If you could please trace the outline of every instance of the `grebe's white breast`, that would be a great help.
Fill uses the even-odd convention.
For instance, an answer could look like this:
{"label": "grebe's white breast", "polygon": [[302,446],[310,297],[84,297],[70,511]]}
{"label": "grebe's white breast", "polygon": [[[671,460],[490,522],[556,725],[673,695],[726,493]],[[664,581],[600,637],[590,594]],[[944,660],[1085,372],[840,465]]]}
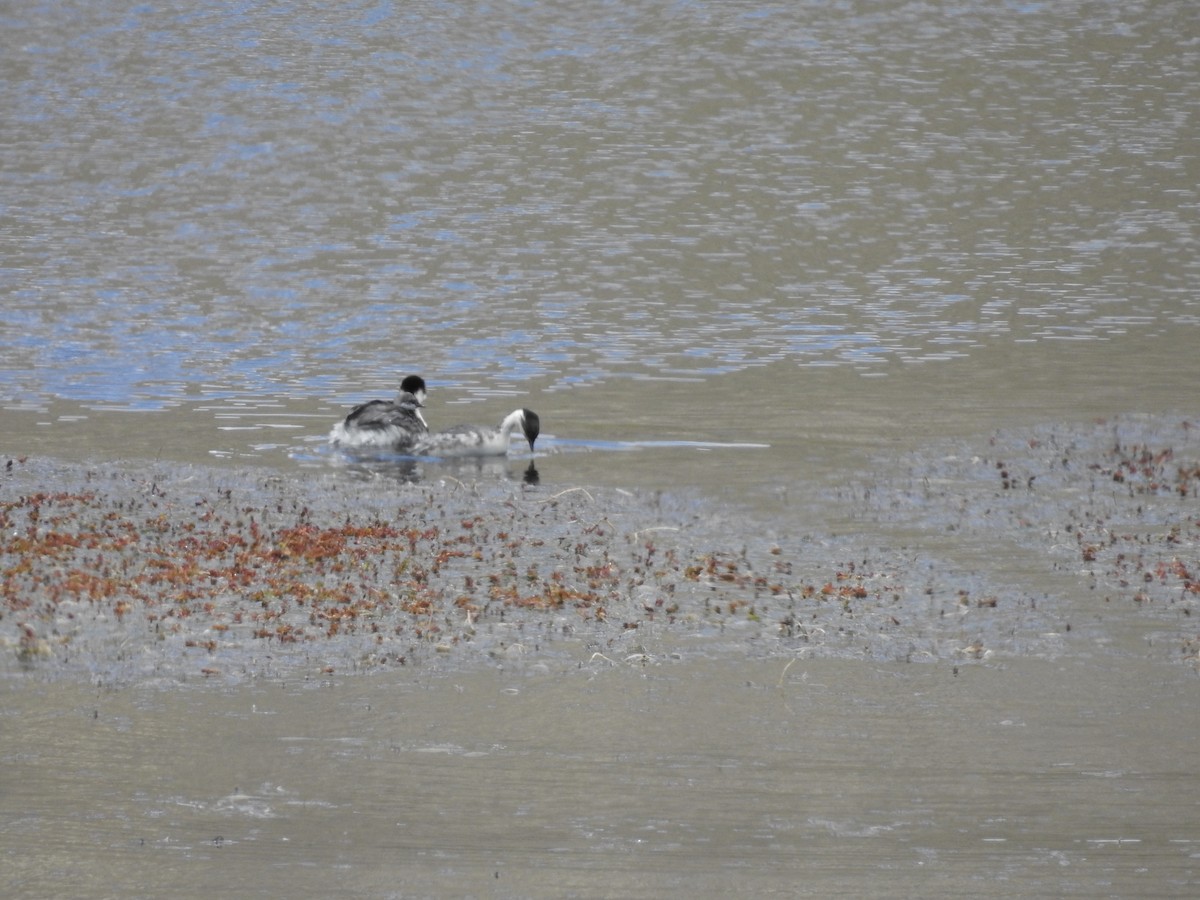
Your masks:
{"label": "grebe's white breast", "polygon": [[519,430],[528,443],[531,453],[540,430],[540,419],[536,413],[527,409],[518,409],[509,414],[498,427],[488,427],[469,425],[460,425],[422,437],[412,448],[413,454],[446,458],[457,457],[500,456],[508,453],[512,433]]}
{"label": "grebe's white breast", "polygon": [[426,392],[424,380],[416,375],[406,377],[402,383],[400,393],[395,401],[373,400],[354,407],[342,423],[335,424],[328,438],[335,445],[353,448],[371,448],[409,451],[416,442],[428,434],[428,428],[420,412]]}

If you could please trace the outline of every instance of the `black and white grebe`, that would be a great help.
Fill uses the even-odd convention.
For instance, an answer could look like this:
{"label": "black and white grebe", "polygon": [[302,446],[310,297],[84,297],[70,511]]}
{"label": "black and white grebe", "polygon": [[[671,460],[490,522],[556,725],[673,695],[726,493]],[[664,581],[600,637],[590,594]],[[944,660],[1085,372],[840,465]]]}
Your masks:
{"label": "black and white grebe", "polygon": [[328,437],[332,444],[354,448],[374,448],[407,451],[430,432],[420,411],[427,393],[425,382],[421,376],[409,375],[402,381],[398,397],[394,401],[372,400],[354,407],[342,423],[335,424]]}
{"label": "black and white grebe", "polygon": [[534,443],[540,432],[540,419],[536,413],[527,409],[518,409],[507,415],[498,427],[484,427],[469,425],[461,425],[421,437],[411,449],[415,455],[449,458],[460,457],[498,456],[507,454],[512,433],[519,430],[527,442],[532,454]]}

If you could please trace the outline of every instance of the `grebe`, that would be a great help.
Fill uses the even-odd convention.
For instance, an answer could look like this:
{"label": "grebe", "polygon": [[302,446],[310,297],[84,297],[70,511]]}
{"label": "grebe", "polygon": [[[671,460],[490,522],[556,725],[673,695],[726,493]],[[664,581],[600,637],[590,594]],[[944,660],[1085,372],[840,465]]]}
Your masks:
{"label": "grebe", "polygon": [[501,424],[494,428],[466,425],[460,425],[422,437],[413,446],[412,451],[415,455],[443,457],[467,457],[504,455],[508,452],[511,434],[519,429],[528,443],[531,454],[540,431],[540,419],[536,413],[527,409],[517,409],[505,417]]}
{"label": "grebe", "polygon": [[328,438],[333,444],[350,447],[368,447],[406,451],[430,431],[420,411],[427,393],[425,382],[421,376],[409,375],[402,381],[399,394],[395,401],[373,400],[354,407],[342,423],[335,424]]}

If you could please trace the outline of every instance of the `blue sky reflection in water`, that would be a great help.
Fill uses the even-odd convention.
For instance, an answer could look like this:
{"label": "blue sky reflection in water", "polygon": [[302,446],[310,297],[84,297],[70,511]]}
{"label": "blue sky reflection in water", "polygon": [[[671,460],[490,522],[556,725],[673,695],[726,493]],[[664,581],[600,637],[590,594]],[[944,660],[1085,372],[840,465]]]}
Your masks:
{"label": "blue sky reflection in water", "polygon": [[1,158],[5,187],[0,388],[9,407],[37,408],[55,400],[150,409],[213,399],[281,395],[340,403],[393,384],[399,371],[421,370],[450,388],[559,391],[626,377],[709,378],[766,364],[843,365],[879,373],[906,362],[969,359],[980,346],[1081,340],[1108,344],[1197,327],[1196,181],[1188,109],[1198,102],[1186,5],[1137,3],[1023,8],[965,3],[954,17],[922,17],[903,7],[864,14],[818,5],[731,7],[631,2],[598,18],[552,7],[425,4],[340,10],[303,3],[231,10],[218,5],[39,7],[9,14],[0,95],[10,126]]}

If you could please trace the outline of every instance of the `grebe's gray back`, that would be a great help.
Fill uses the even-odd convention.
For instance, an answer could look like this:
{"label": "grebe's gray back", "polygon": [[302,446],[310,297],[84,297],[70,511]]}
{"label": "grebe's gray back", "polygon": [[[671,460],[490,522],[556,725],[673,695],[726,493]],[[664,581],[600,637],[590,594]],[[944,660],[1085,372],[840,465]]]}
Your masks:
{"label": "grebe's gray back", "polygon": [[423,377],[411,375],[402,380],[400,393],[395,401],[373,400],[354,407],[343,422],[336,424],[328,437],[335,445],[358,448],[365,447],[406,451],[430,431],[420,412],[427,391]]}
{"label": "grebe's gray back", "polygon": [[532,453],[536,439],[540,432],[540,419],[536,412],[526,409],[518,409],[507,415],[498,427],[486,427],[470,425],[461,425],[427,435],[418,440],[412,449],[413,454],[425,456],[450,457],[494,456],[508,454],[511,434],[518,429],[526,440]]}

